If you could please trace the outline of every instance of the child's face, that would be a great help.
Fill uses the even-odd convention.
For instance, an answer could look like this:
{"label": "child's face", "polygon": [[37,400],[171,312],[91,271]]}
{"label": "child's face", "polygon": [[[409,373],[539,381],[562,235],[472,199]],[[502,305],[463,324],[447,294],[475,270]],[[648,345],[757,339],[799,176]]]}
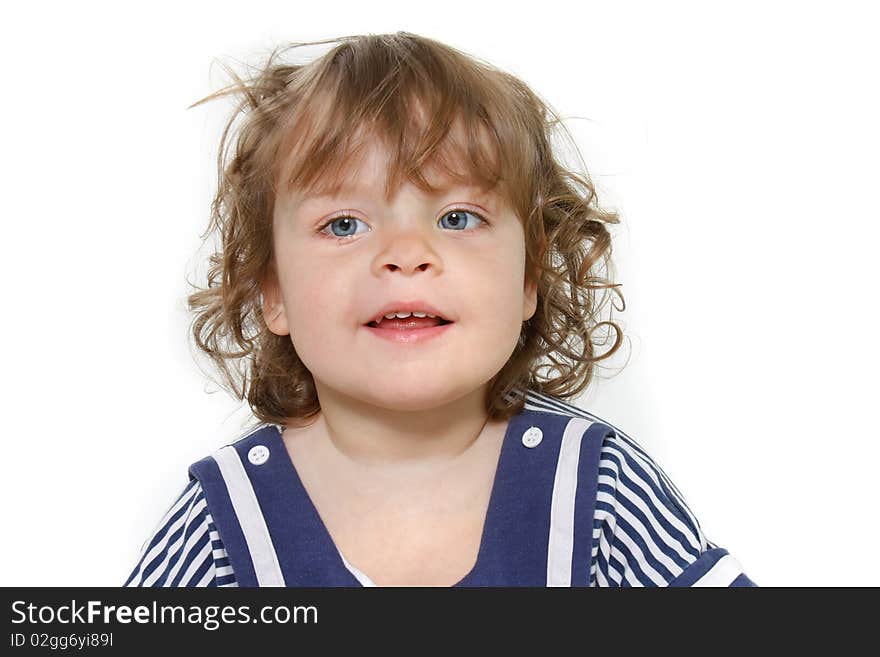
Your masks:
{"label": "child's face", "polygon": [[[522,224],[500,197],[482,195],[475,189],[453,186],[432,196],[406,181],[387,205],[382,192],[385,152],[375,141],[352,180],[359,189],[339,191],[339,198],[296,198],[293,194],[279,195],[274,208],[273,227],[277,273],[263,283],[264,316],[271,331],[279,335],[290,335],[298,355],[314,377],[320,395],[322,388],[386,409],[413,411],[426,410],[456,400],[482,387],[503,367],[518,342],[522,322],[535,314],[537,285],[525,279],[525,250]],[[367,325],[391,301],[425,301],[454,323],[430,340],[412,344],[398,343],[378,337]],[[453,209],[480,214],[488,224],[472,213],[448,216]]]}

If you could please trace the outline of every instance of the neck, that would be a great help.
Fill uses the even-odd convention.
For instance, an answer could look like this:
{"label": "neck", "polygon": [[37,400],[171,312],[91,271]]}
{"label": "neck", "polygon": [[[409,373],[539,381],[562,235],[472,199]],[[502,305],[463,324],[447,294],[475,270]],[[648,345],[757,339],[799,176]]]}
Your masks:
{"label": "neck", "polygon": [[466,460],[476,449],[490,422],[484,404],[485,386],[462,397],[427,410],[413,411],[389,410],[341,395],[334,391],[317,385],[322,410],[316,425],[317,433],[325,438],[328,447],[350,465],[361,469],[416,474],[420,471],[443,469]]}

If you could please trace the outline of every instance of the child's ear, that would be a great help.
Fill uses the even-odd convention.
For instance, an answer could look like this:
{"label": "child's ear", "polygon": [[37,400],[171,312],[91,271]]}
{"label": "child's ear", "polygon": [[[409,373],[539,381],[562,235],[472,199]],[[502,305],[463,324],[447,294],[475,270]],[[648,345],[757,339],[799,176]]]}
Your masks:
{"label": "child's ear", "polygon": [[264,320],[270,331],[279,336],[289,335],[289,328],[279,284],[273,268],[271,268],[261,283],[261,290],[263,299],[262,306],[262,312]]}

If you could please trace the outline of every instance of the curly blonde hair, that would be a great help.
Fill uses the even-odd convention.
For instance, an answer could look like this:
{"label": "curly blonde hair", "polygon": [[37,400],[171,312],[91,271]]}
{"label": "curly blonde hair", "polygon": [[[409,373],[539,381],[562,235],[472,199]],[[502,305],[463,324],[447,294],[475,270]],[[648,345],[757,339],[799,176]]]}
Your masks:
{"label": "curly blonde hair", "polygon": [[[385,188],[387,196],[404,178],[426,191],[434,191],[423,175],[424,167],[437,165],[454,179],[499,189],[524,226],[527,275],[538,282],[538,304],[534,315],[523,323],[518,343],[505,365],[489,383],[485,403],[490,419],[507,419],[523,410],[525,388],[565,399],[579,395],[591,382],[596,362],[611,356],[621,346],[623,332],[615,321],[598,321],[609,289],[623,299],[619,286],[597,275],[597,270],[611,268],[611,238],[605,223],[619,223],[618,213],[600,209],[590,177],[575,173],[558,162],[550,145],[555,127],[567,131],[555,112],[518,78],[438,41],[407,32],[349,36],[322,41],[293,43],[274,49],[263,66],[244,79],[225,66],[234,83],[194,103],[190,108],[222,96],[242,97],[223,130],[217,158],[218,183],[204,240],[212,234],[220,238],[217,250],[211,255],[206,288],[197,288],[187,299],[194,318],[190,329],[198,348],[209,357],[222,376],[221,384],[240,400],[246,397],[254,415],[264,422],[280,424],[311,418],[321,410],[313,378],[297,355],[290,337],[273,334],[263,319],[261,283],[274,266],[272,220],[276,189],[333,193],[342,183],[343,163],[349,161],[362,128],[383,139],[391,150]],[[281,63],[280,55],[295,47],[338,43],[326,53],[307,64]],[[613,346],[597,356],[591,334],[603,324],[616,332]],[[451,126],[463,125],[466,144],[454,143]],[[231,131],[238,117],[243,117],[233,146]],[[557,371],[555,376],[540,377],[543,367]]]}

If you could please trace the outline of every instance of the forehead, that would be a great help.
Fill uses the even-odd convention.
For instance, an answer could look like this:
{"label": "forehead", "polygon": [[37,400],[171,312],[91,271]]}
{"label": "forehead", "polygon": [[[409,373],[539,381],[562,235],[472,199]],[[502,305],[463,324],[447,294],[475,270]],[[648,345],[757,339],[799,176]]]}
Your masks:
{"label": "forehead", "polygon": [[[293,194],[292,198],[300,204],[330,200],[353,199],[376,199],[382,197],[382,179],[373,183],[366,181],[354,181],[341,184],[333,191]],[[500,198],[496,192],[475,184],[470,184],[452,181],[448,183],[432,183],[436,191],[423,190],[413,186],[414,191],[430,198],[439,198],[451,194],[465,194],[468,198],[481,200],[488,203],[499,202]],[[399,190],[392,190],[390,201],[395,197]]]}
{"label": "forehead", "polygon": [[[389,153],[377,139],[364,147],[360,154],[352,158],[333,174],[318,179],[307,189],[289,189],[289,197],[296,205],[300,205],[345,198],[360,199],[375,199],[384,195],[391,162]],[[452,193],[466,194],[468,198],[480,200],[489,205],[501,203],[502,199],[497,189],[491,189],[468,176],[466,171],[459,172],[457,177],[449,175],[434,166],[427,165],[419,172],[432,189],[423,189],[407,180],[401,181],[401,185],[413,186],[415,191],[431,198],[439,198]],[[386,201],[392,201],[400,189],[389,189]]]}

